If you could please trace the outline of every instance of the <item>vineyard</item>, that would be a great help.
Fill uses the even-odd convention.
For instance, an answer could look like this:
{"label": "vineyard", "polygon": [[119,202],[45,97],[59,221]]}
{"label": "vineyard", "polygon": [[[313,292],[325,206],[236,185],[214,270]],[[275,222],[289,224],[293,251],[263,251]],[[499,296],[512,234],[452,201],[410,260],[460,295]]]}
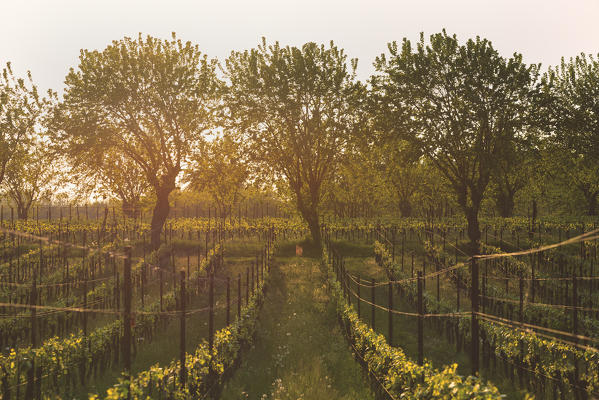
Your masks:
{"label": "vineyard", "polygon": [[[0,80],[0,400],[104,399],[109,400],[305,400],[504,399],[599,400],[599,57],[571,46],[596,47],[598,3],[585,0],[585,7],[496,3],[490,13],[485,2],[435,2],[422,18],[408,11],[427,2],[349,2],[332,5],[276,2],[136,2],[61,2],[7,2],[2,37],[9,38],[14,63],[3,59]],[[210,41],[229,38],[228,32],[251,22],[265,28],[272,21],[287,33],[311,32],[312,18],[326,25],[327,38],[336,23],[346,24],[353,40],[368,49],[367,76],[357,67],[362,64],[333,41],[288,45],[262,37],[253,48],[240,49]],[[482,28],[504,39],[523,31],[542,49],[562,52],[545,66],[500,40],[501,46],[477,33]],[[443,20],[451,14],[464,39],[442,27],[427,35],[419,29],[432,11]],[[192,36],[203,28],[202,44],[222,52],[211,58],[193,40],[182,40],[172,29],[187,17],[190,23],[182,30]],[[133,32],[138,17],[150,31],[170,32],[166,39],[140,33],[115,39],[111,29]],[[391,41],[377,44],[361,35],[380,33],[393,28]],[[513,25],[535,19],[551,22],[549,30]],[[23,63],[40,63],[46,75],[23,70]],[[11,17],[15,9],[30,9],[33,18]],[[490,16],[505,20],[495,32],[488,27]],[[61,49],[62,41],[76,40],[76,51]],[[419,32],[402,33],[401,17]],[[580,16],[559,28],[556,23],[575,13]],[[215,26],[214,8],[228,16]],[[24,49],[46,41],[45,52]],[[257,31],[253,29],[242,37],[244,45]],[[60,65],[60,84],[51,69]],[[586,41],[567,37],[571,29]],[[591,30],[582,36],[585,17]],[[45,88],[51,75],[56,89]],[[63,28],[60,39],[47,39]]]}
{"label": "vineyard", "polygon": [[[251,352],[262,305],[268,293],[270,267],[281,255],[278,247],[300,242],[309,229],[299,220],[279,217],[173,218],[166,222],[162,245],[155,251],[149,251],[147,223],[120,217],[107,221],[57,217],[53,219],[2,220],[1,353],[1,394],[3,399],[81,398],[217,398],[237,369],[243,367],[244,353]],[[494,218],[484,221],[482,253],[473,257],[466,255],[465,223],[456,218],[374,221],[366,218],[323,220],[322,233],[325,244],[320,262],[321,277],[336,308],[344,338],[361,368],[365,387],[370,387],[376,398],[398,399],[408,393],[414,398],[446,397],[475,398],[524,397],[528,394],[551,399],[592,398],[599,393],[599,311],[596,228],[588,222],[569,223],[548,219],[531,228],[527,220]]]}

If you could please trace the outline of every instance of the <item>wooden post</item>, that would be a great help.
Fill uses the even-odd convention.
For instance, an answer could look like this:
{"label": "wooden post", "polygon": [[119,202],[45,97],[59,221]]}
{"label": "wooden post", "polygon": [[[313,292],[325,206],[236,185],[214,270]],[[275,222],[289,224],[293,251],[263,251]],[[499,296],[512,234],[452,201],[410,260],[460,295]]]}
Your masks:
{"label": "wooden post", "polygon": [[388,316],[388,325],[389,337],[388,341],[390,346],[393,346],[393,312],[392,314],[393,306],[393,287],[391,282],[389,282],[388,285],[388,309],[389,307]]}
{"label": "wooden post", "polygon": [[187,376],[186,363],[185,365],[186,353],[186,309],[186,291],[185,272],[180,270],[180,308],[181,312],[180,319],[180,382],[182,387],[185,386]]}
{"label": "wooden post", "polygon": [[418,364],[423,366],[423,303],[423,284],[422,271],[418,271],[417,285],[418,301],[417,299],[418,315],[419,313],[418,320]]}
{"label": "wooden post", "polygon": [[471,283],[472,287],[471,300],[472,307],[471,324],[471,341],[472,339],[471,348],[472,346],[471,353],[472,375],[475,375],[479,370],[479,329],[477,315],[479,311],[479,282],[478,265],[474,257],[471,262]]}
{"label": "wooden post", "polygon": [[357,310],[358,318],[360,318],[361,314],[361,307],[360,309],[361,302],[360,293],[361,279],[359,275],[357,277]]}
{"label": "wooden post", "polygon": [[[27,383],[25,391],[25,398],[28,399],[33,398],[36,387],[35,376],[35,358],[31,360],[31,365],[27,373]],[[31,311],[31,340],[32,348],[36,348],[38,346],[37,339],[37,329],[36,308],[32,306]],[[34,274],[30,295],[30,305],[34,306],[37,305],[37,298],[36,277]],[[18,399],[18,392],[17,397]]]}
{"label": "wooden post", "polygon": [[523,279],[520,275],[519,282],[519,322],[523,324],[524,318],[524,307],[523,303],[524,295],[523,297],[524,291]]}
{"label": "wooden post", "polygon": [[241,273],[238,274],[238,278],[237,303],[237,309],[238,319],[240,318],[241,314],[241,304],[242,300],[241,293]]}
{"label": "wooden post", "polygon": [[373,277],[371,283],[372,284],[371,293],[371,303],[372,301],[371,310],[371,315],[372,313],[371,321],[371,325],[373,330],[375,330],[375,306],[376,302],[375,295],[375,288],[376,288],[375,284],[375,280]]}
{"label": "wooden post", "polygon": [[142,266],[141,283],[140,291],[141,303],[142,308],[146,307],[145,306],[145,298],[144,300],[145,294],[146,272],[146,265],[145,262]]}
{"label": "wooden post", "polygon": [[[87,273],[85,273],[85,275],[83,283],[83,308],[87,310],[87,293],[88,289],[87,284]],[[83,331],[84,337],[86,337],[87,339],[88,331],[87,327],[88,323],[88,316],[87,312],[83,312]]]}
{"label": "wooden post", "polygon": [[[123,359],[125,373],[130,377],[131,371],[131,348],[132,334],[131,330],[132,326],[131,311],[131,249],[130,245],[125,247],[124,278],[124,282],[123,286],[124,294],[124,319],[123,324],[124,330],[122,351],[123,351],[122,359]],[[131,397],[129,393],[127,397]]]}
{"label": "wooden post", "polygon": [[226,312],[226,325],[228,326],[230,323],[230,277],[227,277],[227,284],[226,291],[227,295]]}
{"label": "wooden post", "polygon": [[249,278],[249,268],[246,267],[246,292],[245,297],[246,303],[246,307],[249,301],[249,285],[250,283]]}
{"label": "wooden post", "polygon": [[251,286],[250,284],[251,290],[252,295],[254,292],[254,287],[255,277],[254,279],[255,266],[257,266],[257,261],[254,265],[254,263],[251,264]]}
{"label": "wooden post", "polygon": [[211,354],[212,354],[214,342],[214,283],[214,272],[212,268],[210,268],[209,279],[209,349]]}
{"label": "wooden post", "polygon": [[[578,281],[575,273],[574,271],[572,276],[573,286],[572,307],[573,315],[572,313],[573,329],[573,334],[576,335],[578,334],[578,309],[577,311],[578,303]],[[577,341],[577,339],[573,340]]]}
{"label": "wooden post", "polygon": [[160,310],[162,313],[163,309],[163,272],[162,268],[160,268],[159,273],[159,287],[160,305]]}

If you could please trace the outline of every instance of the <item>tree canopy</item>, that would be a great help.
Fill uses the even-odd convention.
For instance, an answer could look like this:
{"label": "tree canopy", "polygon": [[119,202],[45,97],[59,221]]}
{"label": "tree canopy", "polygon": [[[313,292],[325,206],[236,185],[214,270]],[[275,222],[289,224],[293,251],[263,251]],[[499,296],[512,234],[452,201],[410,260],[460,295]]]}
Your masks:
{"label": "tree canopy", "polygon": [[175,189],[182,167],[205,140],[205,136],[215,126],[221,83],[216,74],[217,62],[202,54],[197,45],[182,41],[173,36],[172,40],[162,40],[148,36],[144,39],[141,35],[136,39],[126,38],[116,41],[101,51],[81,51],[79,68],[70,70],[65,80],[66,86],[64,99],[56,111],[54,124],[55,140],[76,165],[90,163],[87,167],[93,169],[97,160],[103,162],[103,157],[92,157],[95,153],[113,152],[138,166],[156,198],[151,227],[152,248],[158,248],[162,227],[169,211],[168,196]]}
{"label": "tree canopy", "polygon": [[406,38],[400,47],[395,41],[388,46],[389,54],[383,54],[374,62],[377,73],[371,80],[380,113],[379,118],[386,122],[388,135],[404,138],[416,145],[453,187],[458,203],[468,219],[468,232],[474,253],[478,252],[480,233],[478,218],[481,203],[494,170],[505,155],[502,151],[524,132],[530,123],[529,114],[537,92],[538,65],[525,65],[519,53],[508,59],[500,56],[488,40],[479,38],[468,40],[462,45],[455,36],[443,32],[431,36],[427,45],[423,34],[414,49]]}
{"label": "tree canopy", "polygon": [[334,173],[349,138],[356,128],[356,99],[365,89],[355,82],[356,60],[349,62],[344,52],[332,43],[327,46],[309,42],[300,47],[281,47],[278,42],[269,45],[264,41],[256,48],[242,52],[233,52],[226,62],[225,73],[230,85],[226,98],[228,125],[247,141],[250,155],[274,176],[283,177],[291,190],[300,213],[309,225],[313,240],[320,245],[319,209],[323,193],[322,187]]}

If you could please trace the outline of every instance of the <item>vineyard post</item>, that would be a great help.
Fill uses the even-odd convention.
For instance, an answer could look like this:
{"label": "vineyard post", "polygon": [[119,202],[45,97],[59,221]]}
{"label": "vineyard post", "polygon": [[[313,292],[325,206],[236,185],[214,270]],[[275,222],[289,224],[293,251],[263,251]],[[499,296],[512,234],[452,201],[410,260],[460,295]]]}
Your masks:
{"label": "vineyard post", "polygon": [[180,306],[181,310],[180,321],[180,381],[182,388],[185,385],[187,376],[186,365],[185,363],[186,353],[185,347],[186,343],[186,296],[185,271],[180,271]]}
{"label": "vineyard post", "polygon": [[[131,342],[132,338],[131,331],[132,326],[131,311],[131,247],[126,245],[125,250],[124,277],[124,283],[123,287],[124,291],[124,318],[123,325],[124,329],[123,342],[123,358],[125,373],[130,377],[131,369]],[[129,393],[127,397],[131,397]]]}
{"label": "vineyard post", "polygon": [[[85,273],[83,284],[83,308],[87,310],[87,288],[88,290],[87,281],[87,274]],[[88,316],[87,311],[83,312],[83,331],[84,337],[88,338],[87,337],[87,332]]]}
{"label": "vineyard post", "polygon": [[[37,311],[35,307],[32,307],[31,312],[31,340],[32,348],[38,348],[37,329]],[[28,383],[26,391],[26,398],[32,398],[35,385],[34,378],[35,380],[35,357],[31,361],[31,366],[28,372]],[[33,278],[32,283],[30,303],[33,306],[37,305],[37,278],[34,274]],[[42,384],[39,381],[38,384]]]}
{"label": "vineyard post", "polygon": [[[574,271],[573,273],[572,279],[573,281],[573,297],[572,301],[573,309],[572,307],[573,315],[573,334],[578,336],[578,312],[577,307],[579,306],[578,301],[578,280]],[[574,384],[575,386],[579,385],[579,365],[578,360],[576,357],[574,360]],[[580,391],[577,387],[575,390],[577,397],[579,397],[579,391]],[[578,343],[578,340],[575,336],[574,343]]]}
{"label": "vineyard post", "polygon": [[[441,274],[437,274],[436,281],[437,291],[437,301],[440,302],[440,275]],[[436,263],[436,269],[437,273],[439,272],[439,263]]]}
{"label": "vineyard post", "polygon": [[241,304],[242,300],[241,295],[241,273],[238,274],[237,291],[237,309],[238,319],[240,319],[241,315]]}
{"label": "vineyard post", "polygon": [[395,230],[393,227],[392,232],[392,261],[395,262]]}
{"label": "vineyard post", "polygon": [[172,271],[171,273],[172,277],[172,288],[174,289],[176,286],[176,261],[174,252],[172,248],[170,250],[170,255]]}
{"label": "vineyard post", "polygon": [[[120,308],[120,275],[117,271],[116,273],[116,268],[115,266],[116,284],[115,282],[116,302],[116,308]],[[113,266],[117,265],[114,262]]]}
{"label": "vineyard post", "polygon": [[426,290],[426,277],[425,279],[426,273],[426,254],[423,254],[423,259],[422,257],[423,265],[423,289]]}
{"label": "vineyard post", "polygon": [[227,277],[227,281],[226,292],[227,296],[226,311],[226,325],[228,326],[230,323],[230,277]]}
{"label": "vineyard post", "polygon": [[257,261],[256,261],[255,265],[253,261],[251,264],[251,280],[250,291],[252,295],[254,293],[255,271],[255,266],[257,266]]}
{"label": "vineyard post", "polygon": [[246,289],[245,298],[246,302],[245,301],[246,307],[249,301],[249,294],[250,276],[249,267],[246,267]]}
{"label": "vineyard post", "polygon": [[159,287],[160,305],[160,310],[162,313],[163,309],[163,272],[162,268],[160,268],[159,273]]}
{"label": "vineyard post", "polygon": [[418,313],[418,365],[423,365],[423,284],[422,271],[417,271],[417,289],[418,297],[417,301]]}
{"label": "vineyard post", "polygon": [[530,285],[531,300],[530,300],[533,304],[535,301],[535,259],[534,255],[531,254],[531,287]]}
{"label": "vineyard post", "polygon": [[358,318],[360,318],[361,311],[360,308],[361,301],[360,294],[361,279],[359,275],[357,277],[357,310]]}
{"label": "vineyard post", "polygon": [[523,301],[524,295],[523,297],[524,291],[523,279],[522,275],[520,275],[519,280],[519,322],[523,324],[523,312],[524,308]]}
{"label": "vineyard post", "polygon": [[145,306],[145,299],[144,301],[145,294],[146,274],[146,263],[142,264],[141,286],[140,290],[141,304],[142,308],[146,307]]}
{"label": "vineyard post", "polygon": [[406,236],[405,229],[404,227],[402,238],[401,258],[401,265],[402,273],[404,270],[404,259],[405,241]]}
{"label": "vineyard post", "polygon": [[475,375],[479,369],[479,329],[477,315],[479,311],[479,276],[478,265],[475,258],[472,258],[471,265],[471,284],[472,288],[471,299],[472,308],[471,325],[471,336],[472,344],[471,342],[472,371],[472,375]]}
{"label": "vineyard post", "polygon": [[372,278],[371,282],[372,286],[371,291],[371,301],[372,303],[371,308],[371,312],[372,316],[371,323],[372,329],[375,330],[375,300],[375,288],[376,290],[375,282],[375,278]]}
{"label": "vineyard post", "polygon": [[[573,331],[574,335],[578,335],[578,309],[577,311],[578,303],[578,281],[575,272],[572,273],[573,288],[572,309],[573,313],[572,317],[573,325]],[[573,340],[577,341],[577,339]]]}
{"label": "vineyard post", "polygon": [[456,282],[457,306],[457,312],[461,311],[460,310],[460,276],[458,272],[458,270],[456,270]]}
{"label": "vineyard post", "polygon": [[214,272],[213,268],[210,268],[209,279],[209,344],[210,354],[212,355],[213,353],[214,337],[213,333],[214,329]]}
{"label": "vineyard post", "polygon": [[486,296],[487,276],[487,268],[488,260],[489,259],[485,260],[485,269],[483,273],[482,282],[482,312],[485,313],[486,311],[486,305],[487,301]]}
{"label": "vineyard post", "polygon": [[389,282],[388,285],[388,305],[389,309],[388,313],[389,335],[389,345],[393,347],[393,316],[392,312],[393,306],[393,287],[391,282]]}

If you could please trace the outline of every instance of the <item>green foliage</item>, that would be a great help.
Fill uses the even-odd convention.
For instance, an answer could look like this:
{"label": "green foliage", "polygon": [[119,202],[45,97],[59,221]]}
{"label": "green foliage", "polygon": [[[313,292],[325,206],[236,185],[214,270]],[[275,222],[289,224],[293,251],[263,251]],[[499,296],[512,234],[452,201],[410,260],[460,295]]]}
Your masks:
{"label": "green foliage", "polygon": [[351,71],[348,67],[345,53],[332,43],[327,47],[310,42],[300,47],[281,47],[278,42],[268,46],[265,39],[256,49],[242,52],[233,52],[226,62],[225,72],[230,84],[226,99],[228,115],[227,125],[247,141],[251,158],[263,166],[264,173],[284,182],[290,190],[299,211],[310,227],[314,240],[320,243],[319,208],[323,194],[323,185],[331,179],[343,154],[347,142],[356,125],[356,102],[364,92],[362,87],[354,83],[356,63],[352,60]]}
{"label": "green foliage", "polygon": [[248,182],[250,171],[248,164],[248,160],[243,157],[243,148],[229,134],[219,138],[215,138],[212,142],[206,143],[198,157],[194,157],[191,165],[187,171],[187,179],[194,189],[208,192],[218,207],[219,215],[225,217],[232,213],[232,209],[242,198],[243,190]]}
{"label": "green foliage", "polygon": [[483,383],[480,378],[471,376],[465,377],[458,375],[456,371],[457,365],[446,366],[442,371],[434,369],[428,360],[421,366],[410,360],[400,348],[388,346],[383,335],[378,334],[360,320],[352,306],[345,301],[340,284],[336,279],[331,266],[327,261],[326,247],[322,260],[323,268],[335,303],[340,317],[349,334],[349,339],[356,350],[365,361],[369,372],[375,375],[389,393],[396,398],[409,399],[428,399],[432,398],[455,399],[498,399],[502,398],[497,389],[489,383]]}
{"label": "green foliage", "polygon": [[389,44],[389,55],[382,54],[374,63],[378,74],[372,77],[373,95],[377,110],[378,125],[390,136],[410,141],[430,160],[451,185],[469,223],[468,233],[473,244],[479,240],[478,212],[494,169],[503,157],[502,150],[514,141],[530,123],[529,114],[537,92],[536,85],[538,66],[526,66],[518,53],[508,60],[499,55],[488,40],[477,37],[459,45],[457,38],[444,32],[429,36],[430,43],[426,45],[423,34],[415,49],[407,38],[399,47],[395,41]]}
{"label": "green foliage", "polygon": [[[7,63],[5,68],[3,68],[0,80],[0,184],[3,183],[8,162],[12,159],[19,156],[19,147],[24,145],[30,139],[36,135],[37,124],[39,123],[51,101],[40,96],[37,89],[33,82],[30,71],[27,75],[27,79],[15,77],[10,63]],[[49,97],[54,95],[49,91]]]}

